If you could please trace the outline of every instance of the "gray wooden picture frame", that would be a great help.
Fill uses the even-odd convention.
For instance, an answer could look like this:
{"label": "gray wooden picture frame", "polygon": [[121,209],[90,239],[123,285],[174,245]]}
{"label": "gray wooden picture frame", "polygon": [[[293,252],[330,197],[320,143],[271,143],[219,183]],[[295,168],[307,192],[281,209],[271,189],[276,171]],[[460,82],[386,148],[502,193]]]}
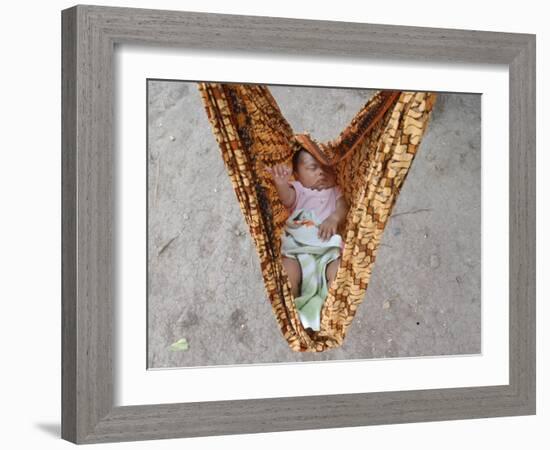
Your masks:
{"label": "gray wooden picture frame", "polygon": [[[91,443],[358,426],[398,423],[535,414],[535,72],[535,35],[524,34],[278,18],[90,6],[76,6],[62,11],[62,438],[77,443]],[[509,252],[509,385],[405,391],[126,406],[113,405],[113,341],[115,264],[113,260],[114,216],[113,61],[114,45],[120,43],[145,44],[196,49],[355,58],[372,57],[424,61],[505,64],[509,67],[509,171]]]}

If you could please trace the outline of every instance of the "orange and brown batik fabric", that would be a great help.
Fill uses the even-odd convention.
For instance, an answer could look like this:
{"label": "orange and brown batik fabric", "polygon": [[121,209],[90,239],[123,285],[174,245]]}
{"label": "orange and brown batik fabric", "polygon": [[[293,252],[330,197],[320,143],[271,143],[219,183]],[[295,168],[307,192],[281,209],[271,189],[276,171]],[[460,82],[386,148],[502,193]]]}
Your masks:
{"label": "orange and brown batik fabric", "polygon": [[[318,143],[308,134],[296,134],[283,116],[267,85],[197,83],[228,173],[257,250],[267,293],[280,329],[290,348],[295,351],[319,352],[342,345],[346,333],[365,294],[383,231],[426,129],[436,97],[434,92],[379,91],[371,98],[336,139],[326,143]],[[339,231],[345,241],[339,270],[321,311],[321,329],[315,332],[306,331],[301,323],[281,260],[281,238],[288,211],[281,203],[270,174],[264,169],[280,163],[291,164],[292,154],[302,146],[307,147],[322,163],[333,166],[337,180],[350,207],[347,218]]]}

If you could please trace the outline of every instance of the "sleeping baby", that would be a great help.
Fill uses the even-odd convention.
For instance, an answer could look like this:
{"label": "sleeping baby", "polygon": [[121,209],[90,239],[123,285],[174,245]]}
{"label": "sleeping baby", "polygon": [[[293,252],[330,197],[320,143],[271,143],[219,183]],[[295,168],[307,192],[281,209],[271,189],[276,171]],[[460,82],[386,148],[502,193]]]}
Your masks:
{"label": "sleeping baby", "polygon": [[[282,241],[282,264],[287,274],[303,325],[314,330],[319,330],[320,310],[339,267],[343,243],[341,236],[336,234],[339,226],[346,218],[348,207],[341,190],[335,183],[334,173],[330,168],[322,165],[305,148],[294,152],[292,163],[292,173],[288,166],[281,164],[267,169],[271,175],[282,203],[290,212],[290,216],[287,220]],[[296,180],[289,180],[293,174]]]}

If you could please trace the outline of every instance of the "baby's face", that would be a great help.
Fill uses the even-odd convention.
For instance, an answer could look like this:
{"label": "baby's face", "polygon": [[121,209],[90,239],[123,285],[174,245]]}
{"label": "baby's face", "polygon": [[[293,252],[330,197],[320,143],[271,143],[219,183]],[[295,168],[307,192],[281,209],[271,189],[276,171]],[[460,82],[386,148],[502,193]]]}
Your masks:
{"label": "baby's face", "polygon": [[305,188],[321,190],[329,188],[335,185],[334,182],[334,177],[332,173],[324,168],[310,153],[304,153],[298,166],[298,170],[296,174],[298,180]]}

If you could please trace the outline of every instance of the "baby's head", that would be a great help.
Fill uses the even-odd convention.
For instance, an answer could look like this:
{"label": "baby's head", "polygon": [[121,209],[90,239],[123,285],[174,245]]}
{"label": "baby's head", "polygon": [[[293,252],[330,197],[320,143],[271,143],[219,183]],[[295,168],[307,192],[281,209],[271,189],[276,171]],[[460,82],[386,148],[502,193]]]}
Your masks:
{"label": "baby's head", "polygon": [[301,148],[294,153],[292,161],[292,165],[295,178],[306,188],[315,189],[324,189],[334,186],[334,177],[330,168],[322,165],[320,163],[314,156],[305,149]]}

